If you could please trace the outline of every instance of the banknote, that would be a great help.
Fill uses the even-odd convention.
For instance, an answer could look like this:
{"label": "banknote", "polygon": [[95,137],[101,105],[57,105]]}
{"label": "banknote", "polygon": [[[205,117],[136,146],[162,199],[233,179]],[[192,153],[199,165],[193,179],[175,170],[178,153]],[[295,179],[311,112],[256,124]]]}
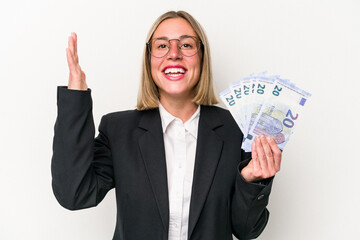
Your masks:
{"label": "banknote", "polygon": [[234,98],[233,111],[236,111],[236,115],[240,122],[241,122],[239,126],[242,131],[244,132],[248,132],[247,117],[247,107],[246,109],[247,104],[248,90],[245,95],[245,93],[246,87],[247,89],[250,85],[251,80],[252,76],[249,76],[249,77],[241,79],[240,80],[230,84],[229,89],[230,93],[233,97]]}
{"label": "banknote", "polygon": [[219,94],[220,98],[222,101],[226,106],[232,115],[234,119],[243,133],[246,131],[244,126],[243,123],[245,123],[244,119],[241,118],[244,116],[239,110],[238,105],[236,105],[234,93],[233,95],[232,91],[228,88],[226,89]]}
{"label": "banknote", "polygon": [[230,84],[228,89],[220,93],[220,98],[229,109],[239,127],[244,135],[242,147],[246,152],[250,152],[252,142],[256,136],[261,134],[272,137],[282,151],[290,138],[306,104],[311,94],[299,88],[289,80],[281,78],[277,75],[270,76],[264,73],[252,74],[245,78],[239,80]]}
{"label": "banknote", "polygon": [[273,84],[275,76],[265,76],[261,74],[254,77],[251,88],[250,94],[247,105],[247,113],[246,113],[248,121],[247,125],[247,132],[244,133],[247,135],[257,116],[269,94]]}

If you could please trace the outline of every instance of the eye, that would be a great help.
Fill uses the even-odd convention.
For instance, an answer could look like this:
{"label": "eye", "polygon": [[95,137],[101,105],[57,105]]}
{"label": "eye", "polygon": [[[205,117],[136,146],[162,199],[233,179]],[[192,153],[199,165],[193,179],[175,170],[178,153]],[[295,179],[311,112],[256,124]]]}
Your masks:
{"label": "eye", "polygon": [[152,48],[153,52],[155,50],[167,50],[169,48],[169,44],[167,40],[161,39],[154,39],[152,43]]}
{"label": "eye", "polygon": [[182,39],[181,38],[180,45],[181,49],[186,50],[195,49],[197,46],[196,40],[194,38],[190,37],[186,37]]}
{"label": "eye", "polygon": [[161,49],[167,48],[167,45],[165,44],[161,44],[157,47]]}
{"label": "eye", "polygon": [[186,44],[184,44],[180,47],[185,48],[190,48],[194,47],[190,44],[184,43]]}

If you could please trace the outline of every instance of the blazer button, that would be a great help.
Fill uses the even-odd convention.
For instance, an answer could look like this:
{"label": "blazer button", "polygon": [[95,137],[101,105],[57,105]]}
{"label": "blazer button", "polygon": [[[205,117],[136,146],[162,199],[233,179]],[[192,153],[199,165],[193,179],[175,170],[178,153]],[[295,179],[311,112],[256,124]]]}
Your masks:
{"label": "blazer button", "polygon": [[264,197],[264,194],[260,194],[262,195],[259,195],[257,199],[260,200]]}

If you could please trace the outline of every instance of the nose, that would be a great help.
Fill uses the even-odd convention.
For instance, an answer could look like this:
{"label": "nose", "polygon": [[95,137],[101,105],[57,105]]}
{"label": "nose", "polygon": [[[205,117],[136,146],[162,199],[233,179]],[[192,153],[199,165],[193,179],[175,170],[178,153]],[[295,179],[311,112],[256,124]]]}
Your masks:
{"label": "nose", "polygon": [[170,59],[174,60],[181,59],[182,57],[182,55],[179,48],[178,49],[178,45],[179,41],[176,39],[174,39],[170,41],[170,47],[169,51],[167,55],[167,58]]}

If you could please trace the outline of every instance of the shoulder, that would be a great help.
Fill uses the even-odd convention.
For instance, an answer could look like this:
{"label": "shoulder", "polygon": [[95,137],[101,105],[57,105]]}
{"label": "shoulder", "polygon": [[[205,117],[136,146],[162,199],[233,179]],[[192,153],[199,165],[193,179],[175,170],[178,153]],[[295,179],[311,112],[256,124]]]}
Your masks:
{"label": "shoulder", "polygon": [[109,121],[116,121],[121,120],[121,121],[129,119],[129,120],[131,119],[133,120],[137,118],[141,117],[141,111],[139,111],[135,109],[131,110],[119,111],[113,112],[107,113],[107,114],[102,117],[104,117]]}
{"label": "shoulder", "polygon": [[202,104],[201,109],[202,107],[204,111],[209,112],[210,112],[211,115],[213,115],[213,117],[217,118],[224,123],[229,123],[234,124],[234,123],[236,124],[229,110],[223,108],[218,106],[203,106]]}
{"label": "shoulder", "polygon": [[146,115],[152,112],[156,112],[156,109],[146,110],[142,110],[132,109],[134,110],[129,110],[112,112],[107,114],[102,117],[108,124],[108,125],[115,126],[138,126],[140,121],[144,115]]}
{"label": "shoulder", "polygon": [[216,122],[218,126],[222,126],[219,130],[220,132],[224,132],[224,134],[229,134],[229,133],[238,135],[242,137],[243,135],[240,129],[235,120],[231,114],[229,110],[216,106],[201,106],[206,116],[206,118],[211,118],[206,120],[207,121]]}

